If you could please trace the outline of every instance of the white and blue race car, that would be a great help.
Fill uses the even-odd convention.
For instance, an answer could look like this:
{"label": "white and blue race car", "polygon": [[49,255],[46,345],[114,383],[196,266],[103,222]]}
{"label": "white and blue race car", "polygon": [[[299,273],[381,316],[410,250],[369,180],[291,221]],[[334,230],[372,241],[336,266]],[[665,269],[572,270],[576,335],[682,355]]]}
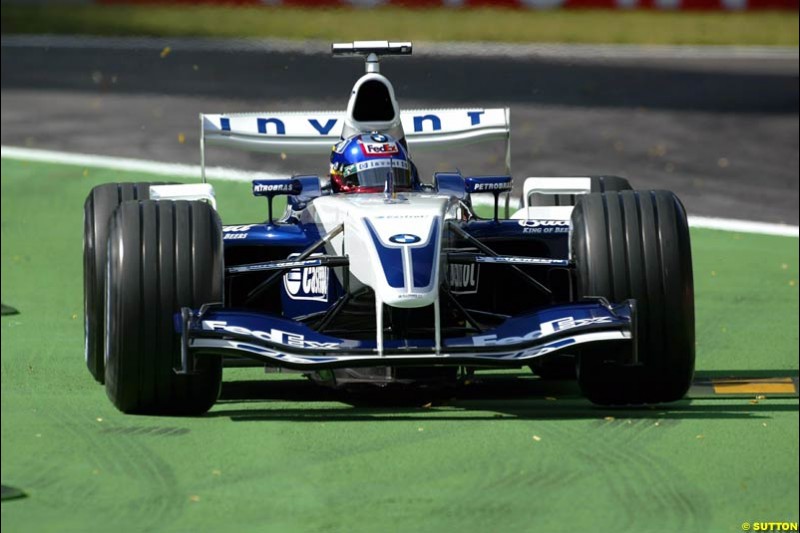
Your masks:
{"label": "white and blue race car", "polygon": [[[610,176],[576,177],[530,177],[525,179],[520,209],[509,216],[507,199],[512,187],[511,175],[464,176],[457,172],[436,173],[428,180],[421,178],[409,152],[488,140],[506,141],[506,164],[509,168],[509,109],[400,110],[390,81],[379,72],[380,55],[411,53],[411,43],[369,42],[333,44],[333,55],[364,55],[367,72],[355,83],[346,112],[201,114],[203,169],[206,143],[267,152],[329,155],[330,176],[300,176],[253,181],[253,195],[264,196],[268,209],[266,221],[223,227],[218,216],[212,187],[204,181],[196,184],[114,183],[95,187],[86,199],[84,242],[85,348],[87,365],[119,410],[129,413],[199,414],[213,407],[221,387],[223,361],[251,360],[265,366],[296,369],[324,384],[340,387],[447,382],[480,369],[528,366],[545,377],[570,368],[587,398],[599,404],[640,404],[678,400],[687,392],[694,370],[694,301],[689,233],[684,208],[673,192],[632,190],[626,179]],[[494,200],[494,216],[482,219],[473,208],[473,199],[481,193]],[[281,217],[272,216],[273,198],[286,195],[288,207]]]}

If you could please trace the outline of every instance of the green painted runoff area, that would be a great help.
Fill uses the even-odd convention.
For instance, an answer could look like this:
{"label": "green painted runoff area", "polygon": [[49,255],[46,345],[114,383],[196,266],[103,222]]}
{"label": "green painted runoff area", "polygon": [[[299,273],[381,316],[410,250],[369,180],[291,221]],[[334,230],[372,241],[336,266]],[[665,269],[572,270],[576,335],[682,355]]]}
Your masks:
{"label": "green painted runoff area", "polygon": [[415,9],[387,7],[369,9],[280,7],[250,7],[175,5],[16,5],[3,5],[1,20],[3,34],[16,33],[157,36],[167,37],[190,36],[234,38],[277,38],[301,40],[345,41],[373,39],[403,41],[481,41],[531,43],[590,43],[692,45],[771,45],[794,46],[798,44],[798,11],[715,12],[711,11],[605,10],[534,10],[493,8],[453,9],[449,8]]}
{"label": "green painted runoff area", "polygon": [[[389,406],[344,401],[292,374],[265,374],[261,368],[226,370],[222,400],[205,416],[192,419],[121,415],[86,371],[83,359],[82,280],[82,204],[91,187],[104,182],[164,179],[140,174],[3,159],[1,173],[2,301],[21,310],[19,315],[2,317],[2,483],[25,490],[27,498],[2,502],[2,531],[58,532],[235,531],[527,531],[735,532],[751,521],[798,521],[798,399],[790,398],[695,399],[644,409],[606,409],[588,404],[569,383],[542,383],[525,370],[490,373],[482,382],[465,387],[458,397],[423,406],[397,402]],[[798,363],[798,239],[694,229],[692,233],[695,271],[699,376],[797,376]],[[225,223],[254,222],[265,218],[264,200],[253,198],[246,183],[216,182],[219,208]]]}

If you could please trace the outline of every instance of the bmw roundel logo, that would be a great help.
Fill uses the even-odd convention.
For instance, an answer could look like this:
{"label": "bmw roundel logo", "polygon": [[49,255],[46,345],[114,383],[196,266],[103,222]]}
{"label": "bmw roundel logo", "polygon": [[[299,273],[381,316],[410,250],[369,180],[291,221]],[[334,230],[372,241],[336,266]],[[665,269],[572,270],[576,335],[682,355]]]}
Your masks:
{"label": "bmw roundel logo", "polygon": [[383,143],[387,142],[388,138],[384,135],[379,133],[374,133],[371,135],[371,139],[376,142]]}
{"label": "bmw roundel logo", "polygon": [[398,234],[390,237],[389,240],[390,242],[398,244],[413,244],[418,242],[422,239],[420,237],[412,234]]}

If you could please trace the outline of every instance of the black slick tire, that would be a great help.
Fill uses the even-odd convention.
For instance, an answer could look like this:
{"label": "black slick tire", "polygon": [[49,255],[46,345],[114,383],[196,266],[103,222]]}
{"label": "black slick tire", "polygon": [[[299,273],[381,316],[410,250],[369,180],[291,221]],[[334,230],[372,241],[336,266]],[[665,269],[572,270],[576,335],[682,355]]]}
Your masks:
{"label": "black slick tire", "polygon": [[84,226],[83,249],[85,360],[91,375],[100,383],[104,383],[105,283],[105,276],[110,218],[119,205],[125,201],[149,199],[149,186],[162,183],[109,183],[94,187],[86,198],[84,205]]}
{"label": "black slick tire", "polygon": [[[576,376],[576,358],[571,355],[554,354],[550,356],[536,360],[530,367],[533,372],[545,380],[574,380]],[[597,193],[628,190],[633,189],[627,179],[616,176],[590,176],[591,187],[590,192]],[[529,206],[575,206],[579,195],[560,195],[532,194],[529,199]]]}
{"label": "black slick tire", "polygon": [[629,299],[636,299],[637,317],[636,337],[639,365],[623,365],[626,354],[621,351],[630,348],[631,344],[590,347],[583,350],[578,357],[578,381],[584,395],[597,404],[616,405],[669,402],[683,398],[692,381],[695,357],[694,301],[690,239],[685,210],[676,195],[666,191],[623,191],[583,195],[572,213],[571,249],[576,265],[577,297],[602,296],[614,303]]}
{"label": "black slick tire", "polygon": [[126,413],[192,415],[202,414],[215,403],[221,384],[222,364],[219,356],[205,356],[197,359],[195,375],[179,375],[174,370],[180,364],[180,336],[175,332],[174,316],[183,307],[199,308],[202,304],[222,302],[224,268],[221,224],[218,215],[208,204],[201,202],[148,200],[122,203],[111,219],[107,272],[107,323],[105,383],[108,396],[117,408]]}

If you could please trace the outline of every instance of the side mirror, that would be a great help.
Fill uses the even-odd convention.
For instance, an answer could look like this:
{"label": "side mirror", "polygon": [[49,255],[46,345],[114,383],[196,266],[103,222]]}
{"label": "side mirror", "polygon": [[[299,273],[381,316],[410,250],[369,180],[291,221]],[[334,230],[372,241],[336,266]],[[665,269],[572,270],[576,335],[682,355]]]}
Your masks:
{"label": "side mirror", "polygon": [[471,176],[464,178],[466,191],[470,194],[481,193],[491,193],[494,197],[494,221],[498,222],[499,198],[499,194],[510,192],[513,185],[511,176]]}
{"label": "side mirror", "polygon": [[306,203],[313,199],[323,195],[321,183],[318,176],[305,175],[288,178],[275,179],[253,180],[252,184],[253,196],[267,196],[269,204],[269,224],[273,223],[273,215],[272,202],[275,196],[282,195],[289,196],[288,200],[294,210],[298,210],[304,208]]}
{"label": "side mirror", "polygon": [[272,225],[273,221],[273,200],[275,196],[282,195],[296,196],[302,193],[303,189],[303,185],[300,180],[293,178],[279,179],[264,179],[252,181],[252,190],[254,196],[266,196],[268,200],[268,224]]}
{"label": "side mirror", "polygon": [[307,203],[312,200],[323,195],[322,186],[319,176],[313,175],[303,175],[292,178],[301,183],[301,191],[298,195],[289,196],[288,200],[293,210],[305,209]]}
{"label": "side mirror", "polygon": [[436,172],[433,177],[433,184],[436,191],[441,194],[455,197],[459,199],[464,199],[466,196],[466,191],[465,180],[459,173],[445,172]]}

